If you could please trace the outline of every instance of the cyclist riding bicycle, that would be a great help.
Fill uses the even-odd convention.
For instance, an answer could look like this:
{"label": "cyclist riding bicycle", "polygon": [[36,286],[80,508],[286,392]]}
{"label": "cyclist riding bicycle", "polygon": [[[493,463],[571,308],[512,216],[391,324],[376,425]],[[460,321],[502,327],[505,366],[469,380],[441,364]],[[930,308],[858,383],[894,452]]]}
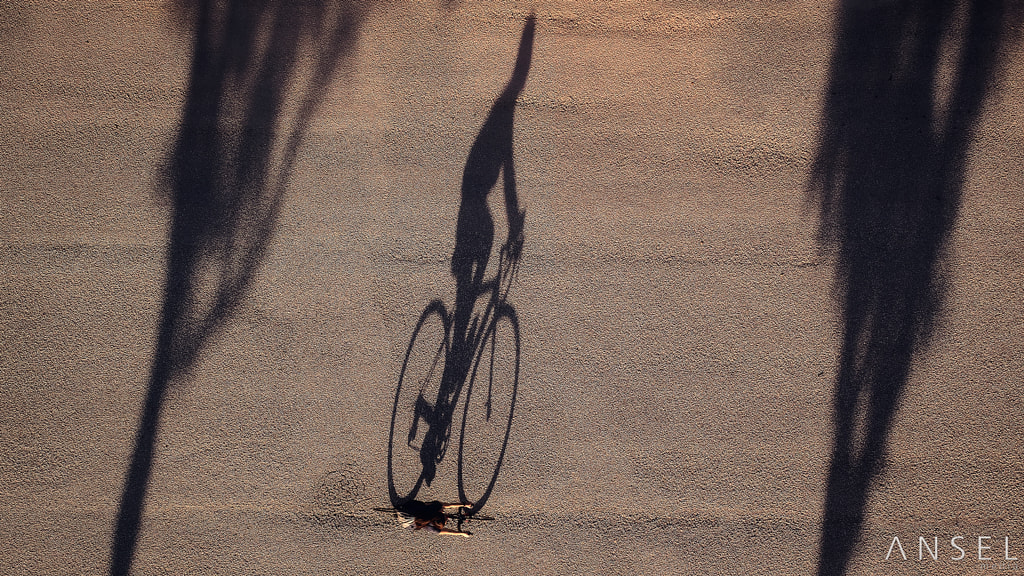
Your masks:
{"label": "cyclist riding bicycle", "polygon": [[450,517],[449,512],[456,512],[473,507],[467,504],[443,503],[437,500],[427,503],[415,500],[411,500],[397,508],[399,518],[404,527],[417,531],[423,529],[429,532],[446,535],[457,535],[468,538],[472,534],[467,531],[449,529],[444,526]]}

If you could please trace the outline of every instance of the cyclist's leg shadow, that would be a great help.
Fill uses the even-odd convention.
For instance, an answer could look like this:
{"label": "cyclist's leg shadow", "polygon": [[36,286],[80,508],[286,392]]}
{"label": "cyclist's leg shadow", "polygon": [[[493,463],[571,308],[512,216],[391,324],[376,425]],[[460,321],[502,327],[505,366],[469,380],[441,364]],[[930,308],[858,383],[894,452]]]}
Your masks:
{"label": "cyclist's leg shadow", "polygon": [[444,457],[449,445],[456,402],[461,384],[464,380],[461,370],[461,362],[457,359],[461,354],[455,350],[463,346],[456,344],[449,348],[445,361],[445,366],[440,385],[433,398],[433,405],[423,393],[416,399],[414,418],[414,429],[410,431],[410,437],[415,436],[417,423],[422,419],[426,424],[426,430],[423,437],[423,442],[419,450],[423,481],[430,486],[436,476],[437,466]]}

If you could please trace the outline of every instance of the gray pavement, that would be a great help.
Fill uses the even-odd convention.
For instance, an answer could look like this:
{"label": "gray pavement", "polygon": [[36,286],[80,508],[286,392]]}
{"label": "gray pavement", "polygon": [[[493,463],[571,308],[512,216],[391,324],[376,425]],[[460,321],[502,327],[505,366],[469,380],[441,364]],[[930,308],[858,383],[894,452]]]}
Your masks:
{"label": "gray pavement", "polygon": [[[955,213],[927,282],[941,294],[927,336],[913,341],[877,456],[863,490],[835,479],[835,393],[844,380],[843,342],[850,337],[844,246],[824,239],[813,176],[843,22],[832,4],[617,2],[331,4],[326,12],[265,10],[246,53],[236,35],[210,41],[238,56],[196,92],[198,4],[107,1],[78,4],[15,2],[0,7],[0,191],[0,574],[104,574],[117,564],[135,574],[810,574],[972,574],[1023,567],[1003,555],[1024,557],[1021,424],[1024,210],[1020,19],[1008,8],[979,82],[986,87],[950,197]],[[466,155],[511,72],[524,20],[532,9],[537,19],[532,66],[514,112],[515,181],[526,217],[522,263],[509,299],[520,319],[521,357],[517,402],[504,463],[473,539],[450,539],[403,531],[388,514],[387,450],[395,386],[416,320],[432,298],[454,303],[456,284],[450,270]],[[149,396],[158,413],[130,549],[116,546]],[[931,96],[939,126],[944,105],[956,99],[956,48],[972,35],[962,10],[951,12]],[[205,183],[225,202],[193,215],[194,229],[174,221],[189,177]],[[828,501],[849,539],[849,557],[824,569],[821,549]],[[188,103],[206,102],[213,85],[225,95],[219,125],[188,128]],[[455,456],[449,455],[420,499],[457,499]],[[169,306],[168,269],[184,262],[191,282]],[[216,135],[223,163],[203,181],[204,138]],[[862,396],[849,415],[858,430],[870,427],[872,397]],[[499,245],[507,231],[500,190],[489,197]],[[918,561],[918,536],[939,538],[941,559]],[[899,340],[908,323],[878,337],[883,364]],[[894,535],[900,537],[909,559],[885,558]],[[888,301],[881,299],[869,324],[885,326]],[[990,560],[977,560],[979,535],[991,538]],[[967,553],[959,562],[949,540],[958,534]],[[216,206],[239,208],[231,221]]]}

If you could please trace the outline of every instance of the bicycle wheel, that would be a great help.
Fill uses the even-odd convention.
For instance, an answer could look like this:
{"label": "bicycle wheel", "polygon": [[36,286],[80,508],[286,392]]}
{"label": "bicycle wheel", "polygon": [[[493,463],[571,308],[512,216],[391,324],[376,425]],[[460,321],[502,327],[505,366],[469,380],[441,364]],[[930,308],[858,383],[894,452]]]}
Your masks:
{"label": "bicycle wheel", "polygon": [[498,476],[508,444],[514,414],[518,385],[520,358],[520,336],[517,315],[511,306],[504,304],[497,306],[494,318],[484,335],[477,351],[466,392],[466,401],[460,435],[458,461],[458,488],[461,501],[474,504],[471,514],[481,509],[491,494]]}
{"label": "bicycle wheel", "polygon": [[423,465],[421,461],[420,448],[433,416],[430,412],[432,406],[426,402],[433,402],[440,386],[449,348],[449,316],[442,301],[436,300],[427,305],[413,332],[398,380],[389,435],[388,466],[387,470],[389,493],[392,504],[397,507],[415,497],[423,482]]}

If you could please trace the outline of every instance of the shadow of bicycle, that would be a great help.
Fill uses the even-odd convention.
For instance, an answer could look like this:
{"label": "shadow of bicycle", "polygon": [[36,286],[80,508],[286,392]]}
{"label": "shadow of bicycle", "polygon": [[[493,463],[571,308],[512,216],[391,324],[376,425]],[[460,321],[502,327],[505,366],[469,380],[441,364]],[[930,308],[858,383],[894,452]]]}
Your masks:
{"label": "shadow of bicycle", "polygon": [[[516,99],[525,85],[532,56],[534,18],[530,15],[524,27],[512,76],[497,98],[471,148],[464,171],[452,269],[456,282],[455,307],[450,311],[440,299],[430,302],[422,313],[410,339],[398,381],[389,432],[388,469],[389,498],[396,508],[413,499],[425,483],[429,486],[452,443],[455,426],[458,421],[457,480],[460,501],[474,504],[471,514],[482,509],[494,488],[508,447],[518,390],[521,349],[520,328],[516,311],[506,300],[516,274],[522,244],[523,212],[518,205],[513,158],[513,124]],[[501,178],[510,236],[501,249],[495,278],[483,279],[494,244],[494,224],[486,199]]]}

